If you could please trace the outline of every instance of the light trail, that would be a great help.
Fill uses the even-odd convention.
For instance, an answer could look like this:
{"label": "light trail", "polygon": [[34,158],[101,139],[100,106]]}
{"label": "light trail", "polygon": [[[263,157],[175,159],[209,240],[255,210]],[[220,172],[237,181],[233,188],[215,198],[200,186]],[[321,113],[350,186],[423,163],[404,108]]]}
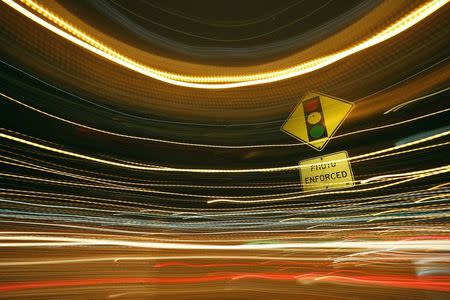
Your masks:
{"label": "light trail", "polygon": [[[200,173],[248,173],[271,172],[280,172],[300,169],[300,166],[274,167],[269,168],[247,169],[207,169],[185,168],[177,168],[161,166],[145,165],[141,164],[137,165],[129,162],[125,163],[102,159],[87,155],[80,154],[75,152],[63,150],[27,140],[4,133],[0,132],[0,137],[37,148],[82,159],[108,165],[125,168],[146,171],[177,172]],[[441,133],[399,145],[372,152],[360,155],[354,156],[348,159],[343,159],[331,161],[329,162],[337,162],[350,161],[377,155],[393,151],[426,142],[449,135],[450,131],[446,131]],[[311,164],[305,165],[303,167],[311,166]]]}
{"label": "light trail", "polygon": [[[338,204],[320,204],[312,205],[305,202],[303,205],[295,204],[279,206],[273,205],[256,208],[222,209],[203,209],[191,211],[187,209],[183,211],[179,212],[173,209],[169,210],[167,208],[161,209],[136,209],[133,202],[126,203],[128,206],[98,202],[97,205],[125,209],[124,215],[146,215],[147,212],[160,217],[178,217],[184,220],[199,218],[212,219],[232,217],[231,218],[261,215],[266,215],[267,222],[275,217],[280,218],[286,218],[286,216],[315,213],[323,214],[333,212],[338,209],[342,212],[352,212],[383,208],[390,209],[400,206],[412,206],[417,198],[422,199],[426,198],[434,203],[442,198],[438,191],[434,194],[426,190],[424,192],[416,193],[406,193],[394,194],[382,197],[371,197],[342,199]],[[0,191],[2,195],[19,197],[27,199],[31,197],[42,197],[41,193],[13,190],[13,193]],[[80,203],[93,204],[96,202],[68,198],[58,199],[61,195],[44,193],[54,197],[43,197],[56,201],[73,202],[75,206]],[[346,221],[350,221],[355,216],[348,216]],[[104,200],[102,199],[97,199],[87,198],[94,200]],[[113,202],[123,203],[123,201],[115,201]],[[120,226],[120,221],[115,223]],[[20,203],[20,201],[15,200],[16,203]],[[411,216],[408,218],[413,218],[417,216]],[[273,219],[278,223],[278,219]],[[279,199],[270,199],[274,201]],[[6,199],[3,201],[11,201]],[[157,205],[149,205],[157,207]],[[32,205],[33,202],[27,205]],[[30,217],[26,215],[24,217]]]}
{"label": "light trail", "polygon": [[[0,177],[6,177],[24,181],[34,181],[52,184],[70,186],[85,187],[110,190],[118,190],[140,192],[165,195],[199,198],[217,198],[222,197],[217,195],[196,194],[190,193],[183,193],[163,191],[143,188],[138,188],[122,184],[108,185],[100,185],[81,183],[62,180],[55,180],[34,176],[30,176],[13,174],[0,172]],[[415,177],[420,174],[425,174],[438,171],[449,171],[449,167],[440,167],[432,170],[430,169],[400,174],[393,174],[377,176],[363,180],[359,180],[358,187],[369,184],[409,178]],[[263,198],[300,195],[311,194],[308,192],[304,192],[298,191],[296,192],[283,193],[242,196],[229,196],[228,199],[246,199]],[[20,164],[16,164],[0,160],[1,163],[20,166]],[[309,186],[307,184],[302,186]],[[297,185],[300,187],[303,185]]]}
{"label": "light trail", "polygon": [[72,264],[90,262],[114,262],[114,263],[130,261],[150,261],[173,260],[231,260],[229,259],[238,260],[254,260],[269,261],[273,261],[288,262],[292,261],[299,262],[309,261],[314,262],[324,262],[330,260],[327,258],[299,257],[260,256],[251,255],[247,256],[243,255],[239,256],[233,255],[224,255],[220,256],[216,255],[185,255],[181,256],[151,256],[107,257],[84,258],[72,259],[60,259],[46,260],[30,261],[8,262],[0,262],[0,266],[16,266],[39,265],[66,264]]}
{"label": "light trail", "polygon": [[373,187],[369,188],[346,190],[332,191],[324,192],[320,192],[289,197],[277,198],[273,199],[251,200],[235,200],[230,197],[226,199],[225,198],[210,200],[209,199],[208,204],[221,203],[247,204],[253,204],[260,203],[281,201],[294,200],[302,198],[318,196],[322,196],[344,194],[351,194],[371,191],[378,190],[409,182],[415,180],[421,179],[427,177],[445,173],[449,172],[449,165],[438,170],[434,170],[431,172],[422,174],[409,178],[391,183]]}
{"label": "light trail", "polygon": [[328,228],[320,229],[316,228],[323,225],[317,225],[313,228],[301,229],[293,229],[275,230],[271,229],[263,230],[248,230],[223,231],[219,230],[207,232],[200,231],[186,232],[181,231],[173,232],[162,232],[136,231],[126,230],[113,228],[86,226],[76,225],[65,223],[24,221],[12,220],[0,220],[0,223],[16,223],[22,225],[34,225],[48,227],[52,227],[68,229],[72,229],[89,230],[97,232],[107,232],[125,234],[129,237],[136,235],[140,236],[157,235],[178,236],[182,236],[195,234],[197,236],[204,237],[226,235],[242,235],[249,234],[253,235],[258,234],[302,233],[315,233],[319,234],[330,233],[349,233],[361,230],[363,231],[376,232],[385,231],[391,234],[395,232],[427,232],[448,233],[450,230],[445,226],[429,226],[425,225],[419,226],[404,226],[400,225],[392,226],[368,226],[368,224],[364,224],[364,226],[356,226],[353,224],[348,228],[343,225],[339,228],[332,228],[334,224],[327,224]]}
{"label": "light trail", "polygon": [[[365,3],[329,6],[332,22],[305,29],[324,47],[309,61],[296,53],[297,60],[281,69],[276,61],[262,73],[251,72],[265,66],[217,66],[218,74],[207,75],[214,68],[206,64],[175,74],[162,57],[159,61],[137,56],[148,66],[132,59],[133,51],[125,53],[120,32],[107,37],[108,29],[101,35],[112,44],[102,44],[93,33],[103,31],[92,24],[79,25],[91,13],[90,6],[64,5],[36,0],[3,0],[5,32],[5,53],[9,53],[3,74],[7,82],[0,94],[0,103],[4,109],[4,128],[0,128],[0,260],[0,298],[42,299],[59,298],[236,298],[257,297],[282,299],[358,298],[362,299],[419,298],[444,298],[450,291],[450,209],[449,205],[450,183],[446,183],[450,168],[447,157],[450,129],[445,123],[450,108],[445,102],[448,89],[443,82],[449,61],[443,53],[445,30],[429,27],[444,24],[449,0],[425,0],[412,3],[374,5]],[[164,94],[198,93],[204,101],[225,99],[224,91],[178,89],[141,75],[143,70],[178,84],[215,89],[274,82],[299,72],[340,65],[346,72],[330,81],[320,75],[297,86],[281,85],[271,103],[280,104],[293,90],[321,88],[340,91],[359,105],[349,130],[332,138],[340,141],[326,151],[348,150],[350,158],[330,162],[350,162],[355,173],[354,186],[349,189],[304,191],[299,180],[299,159],[323,155],[302,148],[303,143],[260,144],[269,141],[258,133],[276,135],[280,116],[271,121],[234,124],[164,121],[119,112],[76,95],[107,101],[121,95],[112,95],[109,86],[125,87],[130,78],[95,78],[85,72],[72,74],[63,65],[74,51],[95,64],[106,57],[103,67],[137,76],[143,82],[158,84]],[[36,56],[26,45],[45,51],[39,44],[57,40],[58,55],[52,63],[53,69],[44,69],[52,55]],[[367,17],[368,23],[352,32],[340,45],[326,49],[327,42],[355,29]],[[216,138],[211,129],[253,138],[232,141]],[[119,21],[112,27],[124,25],[105,7],[97,7],[102,20]],[[59,79],[75,78],[67,86],[45,82],[55,69]],[[394,36],[390,42],[371,48],[379,54],[374,61],[364,57],[365,49]],[[237,90],[228,92],[246,98],[269,86],[254,86],[242,94]],[[247,105],[261,105],[252,115],[261,118],[269,110],[255,99]],[[420,111],[408,106],[427,98],[432,102]],[[367,72],[348,63],[354,59],[368,65]],[[393,52],[383,48],[403,41],[407,43]],[[95,81],[104,79],[104,85],[96,88]],[[136,90],[134,94],[145,101],[145,95]],[[233,99],[226,107],[236,109]],[[169,133],[180,128],[176,138]],[[12,66],[21,65],[29,74]],[[350,41],[351,36],[358,36],[359,41]]]}
{"label": "light trail", "polygon": [[447,87],[436,92],[420,97],[404,102],[384,112],[384,114],[389,114],[387,113],[395,112],[405,107],[406,106],[424,99],[426,99],[433,96],[450,90],[450,87]]}
{"label": "light trail", "polygon": [[372,177],[361,181],[362,184],[369,183],[373,181],[384,181],[384,179],[400,178],[400,179],[413,177],[424,174],[442,171],[450,171],[450,165],[440,167],[422,170],[409,172],[384,175],[383,175]]}
{"label": "light trail", "polygon": [[64,287],[104,285],[131,284],[137,284],[141,285],[148,284],[190,284],[219,281],[223,281],[247,279],[272,280],[276,281],[297,280],[298,283],[309,283],[306,281],[322,281],[340,284],[378,285],[402,288],[437,291],[450,291],[450,284],[446,276],[429,276],[427,279],[419,278],[409,275],[396,275],[388,276],[384,275],[374,276],[332,276],[327,273],[255,273],[244,273],[234,272],[234,273],[222,275],[207,275],[199,277],[142,277],[96,278],[78,279],[62,280],[9,283],[1,284],[0,289],[1,292],[32,289]]}
{"label": "light trail", "polygon": [[[0,176],[21,179],[29,181],[39,181],[54,184],[104,189],[142,192],[149,193],[167,195],[210,199],[215,198],[214,200],[209,200],[209,203],[222,202],[227,202],[238,199],[253,199],[264,198],[264,202],[271,201],[277,201],[282,200],[297,199],[305,195],[306,197],[320,195],[322,194],[312,194],[308,192],[297,192],[270,194],[242,196],[230,196],[225,199],[217,199],[221,196],[212,195],[185,193],[170,192],[151,189],[139,188],[123,185],[98,185],[48,179],[31,176],[18,175],[5,173],[0,172]],[[402,179],[419,179],[428,176],[445,173],[450,171],[450,165],[436,168],[396,174],[381,175],[358,181],[361,183],[357,187],[364,185]],[[351,190],[354,192],[358,192],[377,189],[386,187],[386,185],[374,188]],[[11,164],[7,162],[0,160],[0,162]],[[328,192],[324,194],[331,194],[334,192]],[[351,191],[343,191],[347,193]],[[400,181],[401,183],[406,181]]]}
{"label": "light trail", "polygon": [[171,84],[185,87],[207,89],[217,89],[234,88],[275,82],[299,76],[322,68],[368,48],[383,42],[401,33],[415,25],[435,12],[448,3],[448,0],[431,0],[415,9],[374,35],[361,41],[357,41],[354,45],[331,54],[313,59],[284,69],[245,75],[200,76],[175,74],[142,64],[112,49],[76,28],[36,2],[31,0],[20,0],[26,5],[33,10],[37,15],[12,0],[1,0],[21,14],[47,29],[73,43],[87,50],[113,62],[143,75]]}
{"label": "light trail", "polygon": [[[0,96],[2,96],[6,99],[38,113],[59,121],[69,124],[77,126],[97,132],[109,135],[131,139],[177,145],[193,147],[210,148],[239,149],[266,148],[289,147],[296,147],[305,145],[305,143],[274,144],[244,145],[223,145],[211,144],[191,143],[171,140],[159,139],[141,136],[130,135],[118,133],[89,126],[63,118],[47,112],[43,111],[0,92]],[[389,124],[368,128],[358,130],[333,136],[332,139],[338,139],[344,137],[367,132],[371,132],[406,124],[448,112],[450,111],[450,107],[449,108],[422,115],[405,120],[396,122]]]}
{"label": "light trail", "polygon": [[[105,246],[116,246],[137,248],[156,249],[193,250],[267,250],[294,249],[299,250],[308,249],[374,249],[386,249],[386,248],[399,250],[450,251],[450,240],[416,240],[394,241],[348,241],[326,242],[294,243],[249,244],[231,245],[193,244],[181,243],[168,243],[137,241],[105,239],[96,239],[44,236],[15,236],[8,235],[4,236],[0,236],[0,241],[20,241],[16,243],[10,242],[0,242],[0,247],[30,247],[53,246],[63,246],[65,242],[72,246],[78,245]],[[32,243],[27,242],[32,241]]]}

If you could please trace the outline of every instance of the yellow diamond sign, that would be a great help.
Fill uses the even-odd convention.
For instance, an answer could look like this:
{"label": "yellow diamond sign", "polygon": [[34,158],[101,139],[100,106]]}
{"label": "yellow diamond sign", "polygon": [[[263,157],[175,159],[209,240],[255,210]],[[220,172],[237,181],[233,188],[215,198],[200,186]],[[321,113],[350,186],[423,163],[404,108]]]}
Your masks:
{"label": "yellow diamond sign", "polygon": [[302,99],[280,129],[293,137],[304,142],[316,150],[321,151],[329,141],[343,122],[353,108],[354,104],[344,100],[317,93],[307,93]]}

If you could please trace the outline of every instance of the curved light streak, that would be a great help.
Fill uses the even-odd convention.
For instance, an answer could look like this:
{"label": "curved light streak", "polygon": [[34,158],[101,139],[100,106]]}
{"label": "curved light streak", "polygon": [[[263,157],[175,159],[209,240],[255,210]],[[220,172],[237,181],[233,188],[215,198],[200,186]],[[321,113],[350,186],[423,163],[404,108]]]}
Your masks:
{"label": "curved light streak", "polygon": [[[32,0],[20,0],[38,14],[35,14],[12,0],[1,0],[5,3],[23,15],[56,34],[98,55],[115,63],[149,77],[174,85],[192,88],[209,89],[222,89],[256,85],[274,82],[299,76],[322,68],[363,50],[385,41],[405,31],[432,14],[446,4],[449,0],[432,0],[417,8],[376,34],[349,47],[325,56],[320,57],[283,69],[252,74],[240,75],[198,76],[172,73],[142,64],[112,49],[81,31]],[[43,19],[45,18],[57,25],[56,26]]]}
{"label": "curved light streak", "polygon": [[[135,191],[153,194],[158,194],[176,196],[202,198],[213,199],[209,203],[219,202],[240,199],[264,199],[264,201],[283,199],[295,199],[317,195],[304,192],[294,192],[258,195],[236,196],[230,196],[220,200],[221,196],[200,194],[174,192],[162,191],[153,189],[137,188],[125,185],[99,185],[58,180],[54,180],[33,176],[27,176],[0,172],[0,178],[2,177],[13,178],[17,180],[41,182],[59,185],[83,187],[111,190]],[[400,179],[419,179],[425,176],[430,176],[445,173],[450,171],[450,166],[441,167],[405,173],[382,175],[369,178],[364,180],[360,180],[358,186],[360,186],[375,183],[387,182]],[[385,188],[387,185],[382,185],[368,190]],[[368,189],[359,190],[355,190],[355,192],[367,191]],[[395,185],[405,182],[403,181],[398,181],[393,185]],[[0,160],[1,163],[9,164],[10,163]],[[333,192],[327,192],[326,195]]]}
{"label": "curved light streak", "polygon": [[[74,157],[103,164],[124,168],[147,171],[183,172],[200,173],[235,173],[280,172],[292,170],[297,170],[301,167],[297,165],[294,166],[278,167],[251,169],[209,169],[187,168],[177,168],[160,166],[135,164],[128,162],[118,162],[99,158],[70,151],[63,150],[27,140],[0,132],[0,138],[4,138],[16,142],[52,152]],[[444,132],[396,146],[360,155],[347,159],[334,160],[333,162],[351,161],[385,153],[408,147],[414,145],[432,140],[449,135],[450,131]],[[306,165],[303,167],[307,167],[311,165]]]}
{"label": "curved light streak", "polygon": [[402,103],[384,112],[383,114],[387,114],[393,112],[395,112],[401,109],[410,104],[415,103],[424,99],[426,99],[439,94],[441,93],[448,92],[446,91],[450,90],[450,87],[447,87],[436,92],[422,96]]}
{"label": "curved light streak", "polygon": [[208,204],[219,203],[249,204],[263,203],[292,200],[297,200],[301,198],[304,198],[316,196],[324,196],[344,194],[351,194],[371,191],[383,189],[412,181],[423,178],[449,172],[450,166],[446,166],[446,167],[437,171],[431,172],[427,174],[420,175],[391,183],[373,187],[369,188],[346,190],[330,191],[324,192],[320,192],[312,194],[306,194],[295,196],[281,198],[277,198],[257,200],[236,200],[231,198],[224,198],[211,200],[207,201]]}
{"label": "curved light streak", "polygon": [[[63,118],[53,114],[46,112],[24,103],[12,97],[0,92],[0,96],[2,96],[6,99],[40,114],[44,115],[48,117],[65,123],[91,130],[97,132],[114,136],[125,138],[154,142],[178,145],[196,147],[213,148],[236,149],[267,148],[272,147],[296,147],[305,145],[305,143],[273,144],[240,145],[228,145],[193,143],[171,140],[160,139],[147,137],[124,134],[110,131],[90,126]],[[450,108],[446,108],[438,111],[422,115],[401,121],[379,126],[366,128],[333,136],[332,139],[335,139],[347,136],[389,128],[402,125],[444,113],[450,111]],[[423,96],[428,97],[429,95]],[[415,101],[414,99],[410,101]]]}

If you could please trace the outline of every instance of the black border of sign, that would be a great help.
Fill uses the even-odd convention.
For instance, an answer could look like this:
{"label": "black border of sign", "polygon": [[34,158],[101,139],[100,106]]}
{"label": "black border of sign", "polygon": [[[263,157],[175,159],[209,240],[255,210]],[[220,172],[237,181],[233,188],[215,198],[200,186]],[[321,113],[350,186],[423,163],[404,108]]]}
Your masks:
{"label": "black border of sign", "polygon": [[[308,146],[314,149],[319,152],[323,150],[343,123],[354,108],[355,107],[355,103],[332,96],[322,93],[311,91],[309,92],[308,92],[304,95],[302,97],[290,114],[283,123],[280,129],[281,131],[298,140],[303,142]],[[347,113],[342,120],[335,129],[329,136],[328,139],[321,148],[317,148],[313,146],[312,145],[309,141],[305,141],[299,138],[294,135],[283,129],[284,126],[293,114],[302,103],[304,101],[312,98],[313,97],[305,99],[307,94],[315,94],[319,96],[319,97],[322,96],[331,98],[350,104],[351,106],[350,110]]]}

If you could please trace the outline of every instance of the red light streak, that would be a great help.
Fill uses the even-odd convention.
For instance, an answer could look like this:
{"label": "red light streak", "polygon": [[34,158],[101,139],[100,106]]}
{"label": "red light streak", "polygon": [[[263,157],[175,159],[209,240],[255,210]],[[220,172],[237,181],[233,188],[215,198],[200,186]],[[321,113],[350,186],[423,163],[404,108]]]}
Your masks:
{"label": "red light streak", "polygon": [[284,274],[268,273],[234,273],[230,274],[213,276],[209,275],[200,277],[185,277],[181,278],[173,277],[158,278],[140,277],[112,278],[98,278],[71,280],[59,280],[10,283],[0,285],[0,291],[3,292],[32,289],[77,286],[89,286],[115,284],[189,284],[231,280],[250,279],[275,280],[278,281],[295,280],[300,281],[312,281],[341,284],[351,284],[374,285],[390,287],[428,290],[450,292],[450,278],[447,276],[429,276],[425,278],[418,278],[414,276],[335,276],[328,273],[316,273],[294,274],[288,273]]}

